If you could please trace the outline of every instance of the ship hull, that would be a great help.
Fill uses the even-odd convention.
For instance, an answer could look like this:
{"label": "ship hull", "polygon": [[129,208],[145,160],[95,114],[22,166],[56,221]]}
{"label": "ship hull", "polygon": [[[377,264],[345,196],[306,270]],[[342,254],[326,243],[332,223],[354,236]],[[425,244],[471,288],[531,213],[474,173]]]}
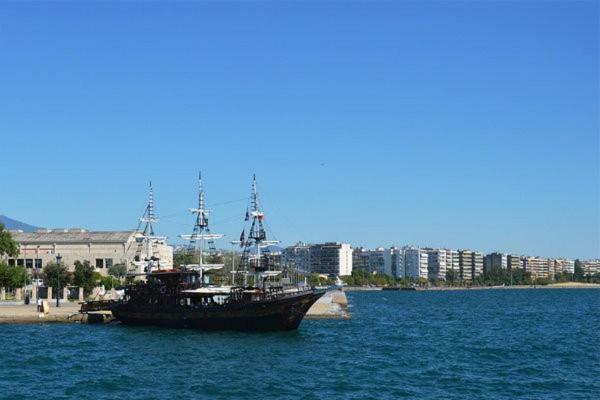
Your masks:
{"label": "ship hull", "polygon": [[190,328],[204,330],[272,331],[281,331],[297,329],[307,311],[323,294],[323,292],[310,292],[283,296],[273,299],[221,305],[216,305],[212,307],[201,307],[196,309],[189,307],[171,307],[167,308],[163,306],[156,308],[128,303],[118,303],[113,306],[112,313],[115,318],[125,324],[132,325],[150,325],[174,328]]}

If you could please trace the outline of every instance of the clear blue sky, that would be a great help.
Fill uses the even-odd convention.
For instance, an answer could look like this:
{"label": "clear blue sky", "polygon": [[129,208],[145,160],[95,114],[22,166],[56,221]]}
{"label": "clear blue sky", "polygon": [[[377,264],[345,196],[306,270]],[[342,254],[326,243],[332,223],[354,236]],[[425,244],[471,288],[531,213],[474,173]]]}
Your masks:
{"label": "clear blue sky", "polygon": [[242,2],[141,3],[0,2],[0,213],[41,227],[134,228],[144,207],[148,180],[154,181],[161,232],[172,239],[191,230],[193,219],[186,210],[196,204],[196,171],[203,170],[209,205],[213,204],[213,231],[225,233],[230,241],[239,237],[252,174],[256,172],[269,226],[276,237],[284,242],[337,240],[370,247],[409,244],[504,251],[543,256],[600,257],[599,74],[599,6],[597,1],[297,2]]}

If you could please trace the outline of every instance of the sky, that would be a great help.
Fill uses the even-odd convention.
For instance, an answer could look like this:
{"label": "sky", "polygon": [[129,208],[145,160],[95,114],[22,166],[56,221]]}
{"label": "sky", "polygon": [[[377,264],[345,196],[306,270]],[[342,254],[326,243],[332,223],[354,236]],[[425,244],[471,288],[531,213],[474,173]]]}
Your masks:
{"label": "sky", "polygon": [[190,233],[195,219],[187,210],[197,204],[197,172],[202,171],[213,232],[227,234],[219,245],[225,248],[240,235],[254,172],[270,235],[286,245],[298,242],[340,241],[371,247],[409,244],[556,257],[600,258],[600,161],[599,1],[505,1],[89,2],[0,2],[0,214],[39,226],[111,230],[135,228],[144,209],[149,181],[153,183],[159,222],[156,228],[173,243],[180,243],[179,234]]}

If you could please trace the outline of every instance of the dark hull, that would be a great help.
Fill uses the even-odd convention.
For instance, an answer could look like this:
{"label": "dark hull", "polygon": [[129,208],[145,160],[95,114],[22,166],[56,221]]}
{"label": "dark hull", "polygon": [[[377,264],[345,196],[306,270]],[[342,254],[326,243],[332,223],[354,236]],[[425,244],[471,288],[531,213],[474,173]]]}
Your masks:
{"label": "dark hull", "polygon": [[194,308],[188,307],[156,307],[126,303],[117,303],[112,308],[112,315],[124,324],[135,325],[151,325],[175,328],[190,328],[206,330],[272,331],[297,329],[307,311],[325,292],[305,292],[296,294],[283,296],[269,300],[253,301],[207,307]]}

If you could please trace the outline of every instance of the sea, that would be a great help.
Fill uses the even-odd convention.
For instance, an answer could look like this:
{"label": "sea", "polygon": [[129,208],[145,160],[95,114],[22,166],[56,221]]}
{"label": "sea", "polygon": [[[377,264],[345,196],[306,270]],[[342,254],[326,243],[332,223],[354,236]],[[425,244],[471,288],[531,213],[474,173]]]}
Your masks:
{"label": "sea", "polygon": [[272,333],[210,332],[142,327],[129,327],[116,323],[101,325],[65,324],[0,325],[0,399],[382,399],[600,399],[600,289],[516,289],[504,290],[348,292],[352,318],[348,320],[305,320],[297,331]]}

